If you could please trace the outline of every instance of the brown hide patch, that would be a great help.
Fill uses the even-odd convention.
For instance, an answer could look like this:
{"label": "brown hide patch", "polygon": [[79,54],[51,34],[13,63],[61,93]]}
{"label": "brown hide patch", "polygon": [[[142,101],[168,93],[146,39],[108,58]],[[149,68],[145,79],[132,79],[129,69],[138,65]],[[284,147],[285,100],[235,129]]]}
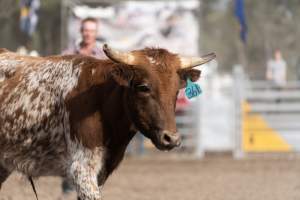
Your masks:
{"label": "brown hide patch", "polygon": [[77,136],[76,136],[82,143],[85,146],[92,149],[95,147],[103,146],[102,145],[103,137],[101,133],[103,132],[101,118],[99,112],[97,112],[91,115],[90,115],[79,122],[80,124],[77,131]]}
{"label": "brown hide patch", "polygon": [[108,73],[110,72],[114,65],[111,61],[105,60],[105,61],[96,59],[91,57],[81,57],[73,62],[78,64],[85,63],[81,68],[81,73],[79,78],[77,87],[72,90],[67,96],[65,101],[70,114],[71,138],[79,141],[86,147],[92,149],[103,145],[103,131],[101,115],[99,110],[99,106],[100,100],[105,98],[105,91],[101,90],[101,86],[109,77]]}
{"label": "brown hide patch", "polygon": [[[175,71],[179,69],[180,65],[180,61],[177,56],[176,54],[171,53],[164,49],[158,48],[145,48],[145,49],[138,51],[133,51],[134,53],[137,57],[137,61],[138,65],[140,63],[144,66],[145,66],[149,69],[153,69],[157,70],[161,73],[165,73],[169,71]],[[153,62],[149,61],[150,58]]]}
{"label": "brown hide patch", "polygon": [[14,74],[14,76],[10,77],[4,81],[2,88],[4,89],[3,93],[0,97],[0,103],[2,103],[8,94],[17,86],[21,79],[21,77],[22,75],[20,70],[17,70]]}
{"label": "brown hide patch", "polygon": [[34,90],[32,93],[30,100],[32,101],[39,96],[40,93],[38,92],[40,91]]}
{"label": "brown hide patch", "polygon": [[[158,83],[157,83],[160,88],[160,91],[167,95],[168,94],[174,93],[174,91],[178,90],[180,81],[177,72],[180,67],[180,60],[179,60],[177,55],[171,53],[164,49],[148,48],[145,49],[141,51],[144,56],[143,61],[144,59],[144,64],[149,70],[154,71],[151,76],[157,77]],[[149,61],[149,58],[153,60],[153,62]]]}

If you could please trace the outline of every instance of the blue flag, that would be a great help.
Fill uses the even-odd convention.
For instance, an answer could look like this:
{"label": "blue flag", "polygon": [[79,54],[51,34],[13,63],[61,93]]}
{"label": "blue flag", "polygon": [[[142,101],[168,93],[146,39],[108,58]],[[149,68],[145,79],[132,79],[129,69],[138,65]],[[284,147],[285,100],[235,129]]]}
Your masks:
{"label": "blue flag", "polygon": [[40,6],[40,0],[21,0],[20,3],[20,27],[21,31],[25,33],[29,36],[33,36],[32,35],[35,31],[38,20],[38,16],[37,12]]}
{"label": "blue flag", "polygon": [[243,42],[246,43],[247,37],[247,26],[245,14],[244,4],[244,0],[235,0],[235,17],[236,15],[238,22],[239,20],[240,28],[240,37]]}

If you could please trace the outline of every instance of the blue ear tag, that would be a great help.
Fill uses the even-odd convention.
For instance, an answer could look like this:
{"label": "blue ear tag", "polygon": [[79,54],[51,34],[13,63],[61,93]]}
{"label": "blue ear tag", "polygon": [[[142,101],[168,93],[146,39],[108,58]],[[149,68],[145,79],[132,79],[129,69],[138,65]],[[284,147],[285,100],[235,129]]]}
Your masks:
{"label": "blue ear tag", "polygon": [[193,83],[188,77],[187,81],[187,85],[185,91],[185,93],[188,98],[188,99],[192,99],[191,98],[199,96],[202,92],[202,89],[201,91],[200,85],[196,84],[198,83]]}

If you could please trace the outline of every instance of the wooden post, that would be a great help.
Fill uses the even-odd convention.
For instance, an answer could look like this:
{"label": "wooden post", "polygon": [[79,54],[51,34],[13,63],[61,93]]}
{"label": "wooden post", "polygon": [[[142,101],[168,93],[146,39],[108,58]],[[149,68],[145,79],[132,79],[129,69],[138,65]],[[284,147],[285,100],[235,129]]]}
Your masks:
{"label": "wooden post", "polygon": [[233,93],[234,95],[234,114],[235,112],[234,121],[234,126],[235,136],[234,140],[235,146],[233,154],[234,158],[239,159],[243,157],[244,155],[243,149],[242,147],[243,143],[242,128],[243,117],[242,112],[243,95],[244,83],[244,72],[241,66],[236,66],[233,71],[234,77]]}

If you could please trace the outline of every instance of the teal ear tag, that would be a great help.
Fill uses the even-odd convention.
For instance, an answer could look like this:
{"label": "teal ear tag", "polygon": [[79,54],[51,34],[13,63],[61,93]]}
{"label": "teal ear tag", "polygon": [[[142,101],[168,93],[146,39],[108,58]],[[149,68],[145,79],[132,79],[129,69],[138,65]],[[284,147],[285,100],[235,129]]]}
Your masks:
{"label": "teal ear tag", "polygon": [[201,91],[200,85],[196,84],[198,83],[193,83],[188,77],[187,81],[187,85],[185,91],[185,93],[188,98],[188,99],[192,99],[191,98],[199,96],[202,92],[202,89]]}

